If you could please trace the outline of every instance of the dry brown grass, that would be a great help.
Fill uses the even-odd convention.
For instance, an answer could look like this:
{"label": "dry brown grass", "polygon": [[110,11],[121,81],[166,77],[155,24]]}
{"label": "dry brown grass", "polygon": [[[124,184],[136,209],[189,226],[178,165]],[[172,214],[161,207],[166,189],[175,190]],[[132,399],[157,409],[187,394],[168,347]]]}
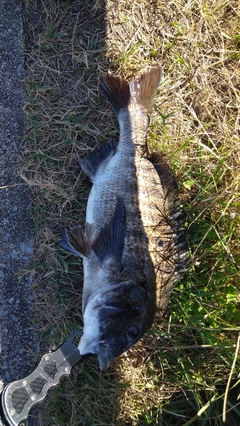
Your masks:
{"label": "dry brown grass", "polygon": [[[72,329],[81,326],[81,297],[82,269],[78,259],[63,253],[58,245],[59,233],[62,227],[84,222],[85,208],[90,186],[78,165],[77,156],[84,156],[97,145],[118,134],[118,126],[115,117],[99,94],[97,86],[98,77],[108,71],[129,78],[138,74],[153,62],[160,62],[164,69],[164,78],[157,96],[148,136],[149,144],[165,153],[178,178],[181,198],[188,213],[188,230],[192,237],[193,267],[191,273],[172,295],[170,320],[162,328],[158,326],[131,350],[114,363],[106,373],[100,373],[95,359],[76,369],[70,379],[52,394],[47,410],[42,415],[44,425],[125,425],[170,424],[185,425],[202,407],[202,419],[207,422],[208,408],[204,408],[207,401],[220,395],[229,371],[228,364],[233,348],[237,316],[228,319],[227,302],[232,294],[232,303],[235,308],[239,276],[239,214],[240,149],[239,134],[239,76],[240,10],[237,0],[223,0],[129,1],[75,0],[70,1],[50,0],[25,0],[26,104],[25,108],[28,124],[25,157],[22,174],[32,189],[33,209],[37,247],[34,264],[39,295],[38,318],[44,348],[57,344],[64,340]],[[193,420],[193,424],[222,424],[216,408],[215,423],[201,423],[200,417]],[[221,344],[224,348],[214,350],[212,346]],[[206,299],[204,292],[217,295]],[[196,329],[201,328],[205,330],[198,336]],[[210,344],[204,353],[203,344]],[[221,274],[227,278],[223,284]],[[174,325],[181,325],[180,332]],[[179,403],[169,405],[172,400]]]}

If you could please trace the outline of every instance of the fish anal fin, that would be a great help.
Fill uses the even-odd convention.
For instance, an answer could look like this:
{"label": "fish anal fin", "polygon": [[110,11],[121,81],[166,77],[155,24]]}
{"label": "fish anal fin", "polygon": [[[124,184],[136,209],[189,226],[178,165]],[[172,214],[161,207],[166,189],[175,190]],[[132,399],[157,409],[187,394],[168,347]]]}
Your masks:
{"label": "fish anal fin", "polygon": [[61,238],[59,242],[60,246],[65,250],[71,252],[73,254],[82,258],[83,257],[81,253],[73,248],[70,244],[69,242],[68,231],[65,229],[63,229],[61,236]]}
{"label": "fish anal fin", "polygon": [[100,165],[100,164],[109,157],[114,155],[116,151],[117,145],[117,144],[114,138],[111,138],[108,143],[106,143],[92,151],[87,158],[83,159],[79,159],[79,162],[82,169],[85,173],[90,179],[92,182]]}
{"label": "fish anal fin", "polygon": [[126,229],[126,209],[123,201],[121,198],[117,198],[116,207],[110,222],[105,224],[101,230],[98,236],[92,245],[92,248],[102,264],[109,258],[113,258],[117,261],[118,265],[121,261],[124,245],[124,241]]}

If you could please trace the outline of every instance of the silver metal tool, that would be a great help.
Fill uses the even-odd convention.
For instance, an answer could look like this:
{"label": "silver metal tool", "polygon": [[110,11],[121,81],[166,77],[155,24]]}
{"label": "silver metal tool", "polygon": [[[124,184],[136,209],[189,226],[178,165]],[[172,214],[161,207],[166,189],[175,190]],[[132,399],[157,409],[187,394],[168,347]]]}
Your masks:
{"label": "silver metal tool", "polygon": [[80,361],[82,361],[93,354],[87,354],[81,357],[78,347],[79,339],[83,334],[81,330],[76,330],[71,333],[66,342],[61,345],[56,351],[45,354],[41,359],[37,367],[31,374],[24,378],[8,384],[3,390],[1,396],[1,401],[0,426],[27,426],[27,418],[32,407],[44,400],[47,394],[48,390],[57,385],[62,377],[69,375],[73,366]]}

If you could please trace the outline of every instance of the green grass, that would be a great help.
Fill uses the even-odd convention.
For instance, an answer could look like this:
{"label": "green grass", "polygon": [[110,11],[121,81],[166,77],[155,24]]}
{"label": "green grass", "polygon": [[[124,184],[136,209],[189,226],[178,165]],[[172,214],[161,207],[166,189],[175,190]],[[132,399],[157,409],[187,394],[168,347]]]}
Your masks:
{"label": "green grass", "polygon": [[[77,158],[84,156],[97,145],[118,134],[117,120],[98,92],[97,83],[98,77],[110,70],[116,74],[128,77],[135,76],[153,61],[161,62],[164,69],[164,77],[157,95],[148,135],[148,143],[151,148],[163,152],[177,176],[182,207],[186,214],[186,226],[191,262],[172,292],[167,316],[162,324],[155,324],[139,343],[110,366],[106,372],[100,373],[97,359],[92,359],[73,369],[71,376],[50,394],[45,407],[38,415],[45,426],[134,425],[138,426],[153,425],[221,425],[224,395],[235,353],[239,331],[240,309],[239,275],[240,261],[239,248],[240,222],[239,171],[240,153],[237,81],[239,36],[239,19],[236,12],[237,2],[187,2],[180,0],[170,4],[163,2],[114,2],[109,0],[106,7],[102,1],[84,2],[80,0],[69,2],[42,0],[41,20],[31,23],[27,14],[25,24],[26,42],[26,111],[28,126],[21,174],[32,189],[32,208],[37,246],[31,272],[35,274],[34,286],[38,292],[37,320],[43,351],[63,342],[72,330],[82,326],[81,301],[83,272],[81,262],[61,249],[58,243],[61,228],[79,223],[84,224],[85,210],[90,184],[80,169]],[[233,372],[227,407],[229,426],[240,416],[240,408],[237,401],[240,383],[238,378],[239,360]],[[35,0],[27,0],[26,12],[35,10]]]}

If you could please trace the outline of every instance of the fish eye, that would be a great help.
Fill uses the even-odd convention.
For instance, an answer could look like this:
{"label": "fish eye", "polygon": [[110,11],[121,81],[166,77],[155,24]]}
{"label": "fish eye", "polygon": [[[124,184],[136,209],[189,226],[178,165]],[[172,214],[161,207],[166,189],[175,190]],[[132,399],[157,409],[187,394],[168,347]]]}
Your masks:
{"label": "fish eye", "polygon": [[128,328],[126,332],[126,336],[127,340],[132,341],[130,340],[135,340],[138,336],[139,332],[137,328],[134,326],[132,326]]}

